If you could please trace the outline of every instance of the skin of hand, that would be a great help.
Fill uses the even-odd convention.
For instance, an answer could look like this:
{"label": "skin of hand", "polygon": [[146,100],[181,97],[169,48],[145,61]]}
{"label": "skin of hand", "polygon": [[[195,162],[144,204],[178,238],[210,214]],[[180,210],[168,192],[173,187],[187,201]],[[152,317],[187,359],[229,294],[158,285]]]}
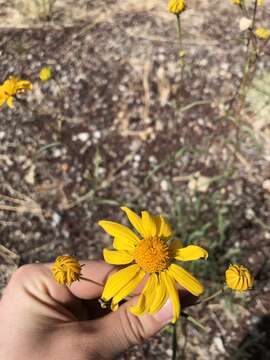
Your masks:
{"label": "skin of hand", "polygon": [[[142,343],[160,330],[172,320],[172,308],[170,299],[158,313],[153,316],[149,315],[135,316],[128,311],[129,307],[138,301],[138,295],[127,301],[115,312],[110,312],[101,308],[97,300],[101,295],[103,287],[87,281],[81,280],[69,286],[57,284],[51,275],[51,264],[29,264],[21,267],[13,274],[5,290],[0,303],[0,359],[11,360],[90,360],[113,359],[119,354],[133,345]],[[83,267],[83,276],[99,283],[104,284],[109,274],[113,271],[113,267],[101,261],[82,261]]]}

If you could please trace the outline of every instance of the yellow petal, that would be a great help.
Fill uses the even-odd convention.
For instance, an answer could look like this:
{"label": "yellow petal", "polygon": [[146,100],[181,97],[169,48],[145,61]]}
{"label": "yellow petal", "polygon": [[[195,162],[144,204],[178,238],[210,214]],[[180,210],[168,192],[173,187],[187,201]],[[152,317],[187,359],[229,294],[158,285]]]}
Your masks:
{"label": "yellow petal", "polygon": [[152,276],[151,274],[145,285],[142,291],[138,301],[137,304],[131,307],[130,306],[130,310],[133,314],[137,315],[141,315],[147,311],[147,304],[148,300],[147,298],[149,294],[150,293],[154,291],[154,287],[155,281],[153,274]]}
{"label": "yellow petal", "polygon": [[126,285],[113,297],[112,302],[112,306],[114,306],[124,299],[125,298],[133,291],[134,291],[143,279],[145,275],[145,272],[141,270],[135,277],[130,280],[130,282]]}
{"label": "yellow petal", "polygon": [[116,237],[113,241],[113,246],[116,250],[129,252],[130,254],[134,251],[135,247],[132,244],[128,243],[125,239],[123,242],[123,238]]}
{"label": "yellow petal", "polygon": [[0,106],[1,106],[6,102],[7,98],[7,96],[3,94],[0,93]]}
{"label": "yellow petal", "polygon": [[137,316],[138,316],[142,315],[145,311],[145,303],[146,299],[144,294],[142,293],[140,296],[138,301],[136,305],[129,308],[129,311],[133,314]]}
{"label": "yellow petal", "polygon": [[158,278],[156,274],[154,273],[152,274],[151,274],[148,281],[149,283],[149,285],[145,293],[146,302],[145,303],[146,312],[149,312],[154,300],[156,296],[156,291],[158,284]]}
{"label": "yellow petal", "polygon": [[5,80],[5,81],[2,86],[3,90],[9,95],[15,95],[16,93],[16,81],[17,81],[16,77],[12,77],[12,75],[9,79]]}
{"label": "yellow petal", "polygon": [[149,313],[152,314],[156,313],[157,312],[163,307],[166,302],[168,298],[168,293],[166,285],[164,282],[164,281],[160,275],[159,278],[158,284],[156,288],[155,294],[155,298],[150,308]]}
{"label": "yellow petal", "polygon": [[166,221],[164,217],[160,216],[155,216],[154,219],[156,224],[157,230],[157,236],[162,238],[167,239],[171,237],[172,235],[172,230],[170,224]]}
{"label": "yellow petal", "polygon": [[19,80],[16,85],[17,91],[26,90],[32,90],[32,83],[30,81],[24,80]]}
{"label": "yellow petal", "polygon": [[243,286],[244,282],[244,278],[243,277],[239,277],[236,287],[236,290],[240,291],[245,288]]}
{"label": "yellow petal", "polygon": [[149,212],[145,211],[142,211],[142,222],[143,226],[146,236],[146,238],[155,237],[157,233],[157,231],[156,224],[154,219]]}
{"label": "yellow petal", "polygon": [[[128,250],[134,248],[138,244],[139,240],[135,233],[125,226],[111,221],[107,221],[103,220],[99,221],[99,225],[109,234],[116,238],[117,238],[117,243],[122,242],[122,244],[121,249],[126,250]],[[117,246],[116,249],[118,249]]]}
{"label": "yellow petal", "polygon": [[7,103],[10,109],[11,107],[12,109],[13,104],[13,100],[11,96],[7,98]]}
{"label": "yellow petal", "polygon": [[104,301],[108,301],[113,297],[124,287],[139,273],[140,269],[138,265],[134,264],[120,270],[114,274],[111,275],[107,280],[102,294],[102,298]]}
{"label": "yellow petal", "polygon": [[186,289],[191,293],[196,296],[198,296],[204,292],[204,288],[202,284],[192,275],[187,271],[181,267],[175,264],[171,264],[168,270],[170,275],[183,287]]}
{"label": "yellow petal", "polygon": [[127,252],[123,251],[118,251],[110,250],[105,248],[103,251],[104,260],[108,263],[110,264],[114,264],[118,265],[127,264],[131,263],[134,259],[132,255]]}
{"label": "yellow petal", "polygon": [[173,307],[173,318],[172,322],[175,323],[179,317],[180,315],[180,304],[178,292],[176,288],[175,281],[171,277],[168,271],[163,271],[165,272],[161,272],[160,277],[161,275],[165,284],[166,284],[167,290],[171,299]]}
{"label": "yellow petal", "polygon": [[197,260],[202,258],[207,259],[208,255],[207,251],[200,247],[195,245],[189,245],[189,246],[179,249],[176,253],[176,254],[175,258],[180,261],[186,261]]}
{"label": "yellow petal", "polygon": [[126,207],[121,207],[121,208],[126,214],[130,222],[133,226],[143,238],[146,238],[147,234],[144,229],[141,217],[137,215],[137,214],[128,208]]}
{"label": "yellow petal", "polygon": [[253,284],[253,278],[251,274],[252,273],[246,272],[246,276],[248,284],[248,288],[251,288]]}

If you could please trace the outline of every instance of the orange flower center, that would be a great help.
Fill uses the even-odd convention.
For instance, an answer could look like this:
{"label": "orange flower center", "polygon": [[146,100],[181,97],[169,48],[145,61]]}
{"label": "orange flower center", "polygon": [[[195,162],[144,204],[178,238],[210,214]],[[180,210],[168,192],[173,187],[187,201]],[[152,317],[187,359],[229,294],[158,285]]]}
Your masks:
{"label": "orange flower center", "polygon": [[158,272],[167,269],[169,265],[170,261],[170,257],[169,248],[166,243],[162,240],[158,238],[150,238],[148,239],[144,239],[140,241],[135,250],[134,255],[135,262],[145,271],[151,273]]}

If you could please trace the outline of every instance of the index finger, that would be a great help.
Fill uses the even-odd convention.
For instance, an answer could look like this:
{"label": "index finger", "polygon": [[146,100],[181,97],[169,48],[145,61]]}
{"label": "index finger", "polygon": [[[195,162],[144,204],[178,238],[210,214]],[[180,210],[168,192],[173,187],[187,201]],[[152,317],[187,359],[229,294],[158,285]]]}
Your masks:
{"label": "index finger", "polygon": [[93,299],[99,297],[102,293],[107,277],[114,271],[115,267],[112,265],[108,264],[101,260],[88,260],[84,261],[79,261],[82,266],[81,276],[86,279],[81,279],[81,280],[73,283],[69,288],[70,292],[77,297],[81,299]]}

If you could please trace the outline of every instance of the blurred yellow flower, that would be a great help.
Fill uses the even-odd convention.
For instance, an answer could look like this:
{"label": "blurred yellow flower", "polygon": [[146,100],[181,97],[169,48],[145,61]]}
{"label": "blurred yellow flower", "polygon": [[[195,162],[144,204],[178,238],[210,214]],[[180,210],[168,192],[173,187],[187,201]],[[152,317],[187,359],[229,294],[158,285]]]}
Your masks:
{"label": "blurred yellow flower", "polygon": [[186,5],[185,0],[169,0],[168,7],[168,11],[174,14],[178,15],[186,9]]}
{"label": "blurred yellow flower", "polygon": [[255,33],[257,36],[259,38],[263,40],[267,40],[268,39],[270,35],[270,31],[268,29],[264,28],[260,27],[262,28],[257,28],[255,32]]}
{"label": "blurred yellow flower", "polygon": [[204,289],[201,283],[187,271],[178,265],[174,263],[174,260],[183,261],[190,261],[208,257],[207,251],[200,247],[195,245],[190,245],[186,247],[182,247],[181,242],[176,240],[168,244],[168,240],[172,237],[172,231],[170,226],[162,216],[152,216],[149,212],[145,211],[139,216],[127,207],[120,208],[125,212],[130,222],[136,230],[139,236],[127,227],[117,223],[103,220],[99,221],[99,225],[109,234],[114,237],[113,246],[115,250],[104,249],[103,253],[105,261],[110,264],[123,265],[128,265],[109,277],[106,283],[102,294],[101,301],[106,303],[111,301],[111,308],[114,312],[118,307],[119,302],[128,296],[141,282],[145,277],[146,283],[137,304],[129,309],[134,315],[141,315],[145,313],[152,314],[158,312],[170,296],[173,306],[173,323],[177,320],[180,314],[180,305],[176,283],[177,282],[195,296],[198,296],[203,293]]}
{"label": "blurred yellow flower", "polygon": [[228,287],[232,289],[240,292],[245,291],[249,289],[253,286],[253,277],[250,272],[245,266],[241,265],[230,265],[228,269],[227,269],[225,273],[226,283]]}
{"label": "blurred yellow flower", "polygon": [[27,90],[32,90],[32,84],[30,81],[17,79],[15,76],[11,76],[1,85],[0,86],[0,106],[4,105],[5,101],[10,108],[13,106],[13,97],[11,96],[14,96],[19,93],[23,92]]}
{"label": "blurred yellow flower", "polygon": [[263,6],[264,4],[264,0],[257,0],[257,5],[259,6]]}
{"label": "blurred yellow flower", "polygon": [[39,75],[40,80],[45,81],[47,81],[51,79],[52,75],[52,69],[49,67],[44,67],[40,70]]}
{"label": "blurred yellow flower", "polygon": [[52,269],[52,273],[54,278],[59,284],[63,284],[70,285],[74,282],[80,280],[81,272],[81,268],[82,266],[75,257],[71,256],[58,256],[53,264]]}
{"label": "blurred yellow flower", "polygon": [[241,5],[242,4],[242,0],[231,0],[232,3],[237,5]]}

